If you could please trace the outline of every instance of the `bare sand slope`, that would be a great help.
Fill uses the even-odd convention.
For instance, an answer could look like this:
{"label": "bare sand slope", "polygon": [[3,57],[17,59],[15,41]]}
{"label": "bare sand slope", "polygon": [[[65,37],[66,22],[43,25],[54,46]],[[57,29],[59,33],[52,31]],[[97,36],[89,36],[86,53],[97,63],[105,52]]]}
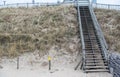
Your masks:
{"label": "bare sand slope", "polygon": [[74,69],[75,65],[76,67],[77,61],[76,59],[77,53],[78,52],[74,53],[70,53],[63,50],[65,49],[61,49],[58,51],[54,51],[54,47],[52,48],[51,49],[49,54],[52,58],[52,68],[49,72],[48,67],[48,61],[47,59],[48,55],[46,55],[43,57],[39,57],[37,49],[34,53],[27,53],[21,56],[20,57],[20,68],[18,71],[16,68],[16,59],[9,59],[3,58],[0,63],[3,68],[1,69],[0,70],[0,77],[112,77],[112,75],[108,73],[90,73],[86,74],[82,71],[78,69],[76,72]]}

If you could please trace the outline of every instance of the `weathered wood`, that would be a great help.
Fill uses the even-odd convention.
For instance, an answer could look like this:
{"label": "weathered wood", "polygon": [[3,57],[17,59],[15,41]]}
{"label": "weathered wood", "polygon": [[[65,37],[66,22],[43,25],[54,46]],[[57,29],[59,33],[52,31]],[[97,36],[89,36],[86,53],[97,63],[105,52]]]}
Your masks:
{"label": "weathered wood", "polygon": [[19,69],[19,56],[17,59],[17,69]]}

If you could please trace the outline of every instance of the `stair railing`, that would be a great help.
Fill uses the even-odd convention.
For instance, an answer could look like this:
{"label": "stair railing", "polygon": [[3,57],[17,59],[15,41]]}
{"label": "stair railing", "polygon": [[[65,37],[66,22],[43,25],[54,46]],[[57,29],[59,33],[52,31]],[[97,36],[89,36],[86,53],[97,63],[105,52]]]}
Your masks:
{"label": "stair railing", "polygon": [[84,69],[85,61],[85,46],[83,33],[81,20],[80,12],[79,5],[79,1],[77,0],[77,10],[78,22],[79,27],[80,35],[82,46],[82,58],[83,62],[82,60],[83,65],[83,69]]}
{"label": "stair railing", "polygon": [[91,4],[89,7],[91,15],[92,15],[92,19],[94,23],[97,34],[99,38],[100,43],[102,47],[102,51],[104,51],[102,53],[104,54],[104,58],[105,58],[107,62],[108,60],[108,46],[105,39],[102,31],[100,25],[99,25],[96,17],[92,7],[91,8]]}

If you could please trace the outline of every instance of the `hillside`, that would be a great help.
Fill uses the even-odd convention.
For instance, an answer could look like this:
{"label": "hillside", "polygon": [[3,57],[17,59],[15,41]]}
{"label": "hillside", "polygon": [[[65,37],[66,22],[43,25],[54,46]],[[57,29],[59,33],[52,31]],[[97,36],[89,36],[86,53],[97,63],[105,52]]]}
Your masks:
{"label": "hillside", "polygon": [[[76,9],[72,6],[58,6],[54,7],[50,7],[30,8],[12,8],[0,9],[0,56],[3,56],[14,57],[21,54],[21,53],[35,51],[36,49],[39,50],[39,55],[41,56],[45,54],[47,54],[51,47],[55,47],[58,49],[64,49],[69,52],[71,52],[78,51],[80,47],[78,35],[78,29],[76,15]],[[95,9],[95,13],[104,33],[106,39],[109,46],[109,50],[119,52],[120,50],[120,31],[119,33],[120,27],[120,11],[111,10],[99,9]],[[72,43],[72,47],[71,49],[71,45]]]}
{"label": "hillside", "polygon": [[113,10],[99,9],[95,9],[95,12],[100,25],[101,25],[101,27],[103,31],[105,37],[109,47],[109,50],[113,52],[120,52],[120,11]]}
{"label": "hillside", "polygon": [[21,53],[28,52],[34,52],[36,49],[39,50],[39,55],[42,56],[45,54],[49,54],[48,53],[49,49],[54,46],[57,49],[63,49],[72,53],[73,52],[78,50],[79,48],[78,41],[79,43],[78,34],[77,36],[78,29],[76,15],[76,9],[71,6],[57,6],[53,7],[49,7],[31,8],[12,8],[0,9],[0,55],[3,56],[14,57],[21,54]]}
{"label": "hillside", "polygon": [[[98,73],[84,73],[83,71],[79,70],[74,70],[75,67],[80,60],[78,59],[81,59],[81,56],[78,56],[78,52],[81,51],[81,47],[79,35],[79,30],[77,20],[77,13],[76,9],[72,6],[55,6],[53,7],[22,8],[24,7],[16,8],[6,8],[0,9],[0,61],[0,77],[41,77],[68,77],[66,76],[73,77],[95,77],[93,76],[100,77],[112,77],[112,75],[108,73],[104,72]],[[108,33],[111,31],[109,26],[107,25],[109,21],[113,16],[110,14],[108,19],[106,19],[108,16],[108,12],[112,13],[113,11],[101,9],[95,9],[96,14],[100,24],[103,30],[108,43],[111,47],[109,48],[114,50],[112,51],[119,51],[119,46],[114,43],[113,43],[115,39],[117,44],[119,44],[118,39],[119,41],[119,35],[116,39],[115,36]],[[49,65],[48,60],[48,55],[51,56],[51,70],[48,70]],[[115,11],[114,10],[116,16],[115,16],[114,20],[118,20],[116,19],[118,16],[119,12]],[[17,67],[18,56],[19,56],[19,69],[16,69]],[[112,23],[116,21],[112,21],[111,24],[113,27],[119,24],[120,23],[112,24]],[[105,17],[106,23],[102,18]],[[99,16],[103,14],[106,16]]]}

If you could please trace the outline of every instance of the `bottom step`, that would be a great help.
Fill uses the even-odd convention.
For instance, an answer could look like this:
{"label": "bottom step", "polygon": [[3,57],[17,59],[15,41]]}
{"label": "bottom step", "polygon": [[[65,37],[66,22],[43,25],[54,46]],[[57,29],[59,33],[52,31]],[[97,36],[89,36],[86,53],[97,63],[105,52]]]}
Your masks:
{"label": "bottom step", "polygon": [[100,69],[98,70],[85,70],[86,73],[91,72],[111,72],[109,70],[105,69]]}
{"label": "bottom step", "polygon": [[108,68],[108,66],[86,66],[85,69],[103,69]]}

